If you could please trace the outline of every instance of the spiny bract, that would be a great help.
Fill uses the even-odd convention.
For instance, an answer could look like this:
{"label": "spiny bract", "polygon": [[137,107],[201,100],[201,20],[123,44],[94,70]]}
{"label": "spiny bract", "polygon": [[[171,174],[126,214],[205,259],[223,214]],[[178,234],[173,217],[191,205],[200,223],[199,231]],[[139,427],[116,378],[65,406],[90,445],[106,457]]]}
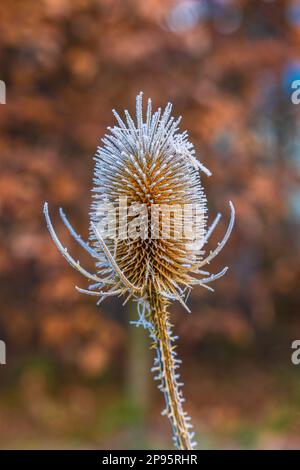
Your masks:
{"label": "spiny bract", "polygon": [[[125,302],[130,298],[137,301],[139,318],[135,323],[148,329],[156,351],[156,356],[153,371],[157,372],[156,379],[160,381],[159,387],[164,393],[166,404],[164,412],[171,421],[174,443],[179,449],[192,449],[194,445],[189,418],[182,409],[183,397],[176,370],[179,366],[173,343],[175,338],[172,334],[167,307],[172,300],[177,300],[188,310],[186,299],[193,285],[197,284],[212,290],[209,283],[225,274],[227,267],[214,276],[202,270],[223,248],[231,232],[234,221],[234,208],[230,201],[231,219],[224,237],[215,250],[205,256],[204,247],[220,218],[220,213],[207,230],[206,223],[206,200],[200,180],[200,172],[211,174],[195,157],[195,152],[186,132],[178,132],[179,119],[171,117],[172,104],[168,103],[164,111],[160,109],[153,113],[150,98],[144,117],[142,106],[142,92],[136,98],[136,123],[126,109],[124,122],[117,112],[113,111],[118,123],[102,140],[104,146],[98,147],[95,157],[94,192],[91,211],[90,236],[91,244],[84,242],[71,225],[60,208],[60,214],[65,224],[79,244],[96,260],[97,274],[92,274],[81,267],[61,244],[52,226],[46,202],[44,211],[50,233],[58,248],[71,265],[92,282],[88,290],[77,288],[81,292],[100,297],[98,302],[111,295],[125,295]],[[190,227],[194,223],[192,230],[196,238],[191,241],[184,233],[177,230],[179,218],[170,216],[169,237],[162,237],[161,219],[158,219],[158,236],[152,238],[153,220],[153,207],[161,207],[163,216],[165,208],[174,213],[181,207],[197,207],[197,218],[189,211],[185,222]],[[116,221],[123,234],[113,233],[109,230],[104,234],[101,228],[106,216],[100,209],[104,206],[113,208],[120,199],[127,202],[128,212],[124,218],[119,207],[116,212]],[[135,206],[144,208],[139,219],[142,223],[137,237],[126,236],[134,217],[126,217]]]}

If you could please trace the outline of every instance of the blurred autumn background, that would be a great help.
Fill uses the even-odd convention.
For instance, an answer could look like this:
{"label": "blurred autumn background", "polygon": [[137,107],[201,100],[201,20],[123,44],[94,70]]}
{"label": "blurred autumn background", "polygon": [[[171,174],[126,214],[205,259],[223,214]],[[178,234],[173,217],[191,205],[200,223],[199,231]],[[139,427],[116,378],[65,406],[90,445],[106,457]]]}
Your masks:
{"label": "blurred autumn background", "polygon": [[175,304],[172,317],[178,334],[187,408],[194,421],[199,448],[300,448],[300,368],[291,363],[291,341],[300,338],[299,296],[300,150],[300,107],[291,103],[292,81],[300,78],[300,0],[2,0],[0,6],[0,77],[7,85],[7,105],[0,105],[0,277],[0,338],[7,344],[7,365],[0,365],[0,448],[120,448],[171,448],[170,424],[159,414],[164,404],[150,373],[152,354],[148,349],[149,341],[142,331],[128,324],[135,315],[132,307],[123,308],[119,299],[107,301],[97,308],[93,299],[78,294],[73,285],[86,286],[84,280],[67,265],[50,240],[42,215],[43,201],[48,200],[58,234],[76,259],[93,271],[93,261],[76,245],[62,225],[56,210],[61,205],[80,234],[87,237],[94,152],[107,127],[113,123],[112,108],[133,110],[135,95],[142,89],[158,107],[172,100],[175,115],[183,115],[182,129],[188,129],[199,159],[213,172],[212,178],[202,177],[209,203],[211,221],[219,210],[224,218],[210,242],[212,248],[224,233],[229,217],[228,200],[235,202],[238,220],[228,245],[211,267],[212,273],[227,265],[231,267],[226,276],[214,284],[215,293],[196,288],[190,298],[191,316]]}

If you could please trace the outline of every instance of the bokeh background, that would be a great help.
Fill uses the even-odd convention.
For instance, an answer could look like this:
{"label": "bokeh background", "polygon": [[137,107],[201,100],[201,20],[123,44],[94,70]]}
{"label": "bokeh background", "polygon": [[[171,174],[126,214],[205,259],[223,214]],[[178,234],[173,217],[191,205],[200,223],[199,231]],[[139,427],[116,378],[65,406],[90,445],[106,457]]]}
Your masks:
{"label": "bokeh background", "polygon": [[244,448],[277,449],[300,448],[300,368],[291,363],[291,341],[300,338],[299,298],[300,146],[300,107],[291,103],[291,82],[300,78],[300,0],[2,0],[0,6],[0,77],[7,85],[7,105],[0,105],[0,311],[0,337],[7,344],[7,365],[0,365],[0,448],[97,448],[102,449],[171,448],[169,424],[160,414],[162,398],[152,382],[150,370],[152,358],[144,332],[128,325],[135,314],[131,305],[125,310],[118,299],[104,302],[100,307],[74,290],[75,283],[85,287],[85,281],[64,262],[51,241],[42,216],[43,201],[48,200],[60,237],[82,264],[93,270],[93,261],[74,243],[56,214],[61,205],[76,228],[87,237],[94,152],[107,127],[113,123],[111,108],[134,110],[134,97],[142,89],[158,106],[173,101],[175,115],[183,115],[182,129],[188,129],[199,159],[214,172],[212,178],[202,178],[209,200],[210,220],[221,210],[223,219],[211,242],[212,248],[223,234],[229,217],[228,200],[235,202],[238,220],[228,245],[211,267],[212,272],[230,265],[228,275],[215,283],[215,294],[197,287],[190,298],[191,316],[176,304],[171,313],[178,334],[187,407],[194,421],[200,448]]}

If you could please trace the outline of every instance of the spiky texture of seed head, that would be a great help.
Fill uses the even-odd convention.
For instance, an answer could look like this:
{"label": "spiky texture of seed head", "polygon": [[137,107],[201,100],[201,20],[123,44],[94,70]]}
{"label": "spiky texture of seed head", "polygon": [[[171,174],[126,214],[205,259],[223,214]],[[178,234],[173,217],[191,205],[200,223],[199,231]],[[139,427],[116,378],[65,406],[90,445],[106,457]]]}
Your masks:
{"label": "spiky texture of seed head", "polygon": [[[196,270],[203,254],[201,244],[205,236],[206,222],[206,200],[200,180],[199,165],[195,158],[193,145],[189,142],[187,133],[178,131],[179,119],[174,119],[171,115],[172,106],[170,102],[163,111],[159,109],[153,113],[150,98],[144,116],[142,106],[142,94],[138,94],[136,105],[136,117],[134,121],[126,110],[124,122],[114,110],[118,125],[109,129],[109,133],[102,140],[104,145],[98,148],[96,155],[94,199],[92,206],[91,219],[96,226],[103,223],[104,214],[98,209],[109,203],[115,207],[120,198],[125,198],[129,207],[139,206],[140,217],[144,217],[146,229],[135,238],[118,239],[102,236],[110,251],[115,253],[115,261],[125,276],[139,291],[141,297],[147,297],[151,291],[160,292],[170,298],[177,298],[180,294],[181,288],[190,285],[192,280],[190,273]],[[107,272],[107,260],[97,234],[91,229],[90,237],[100,258],[103,257],[103,264],[97,262],[98,273]],[[153,214],[155,210],[160,211],[163,217],[157,227],[159,238],[152,237],[151,224],[153,230]],[[199,243],[192,243],[181,228],[191,228],[192,218],[195,219],[193,230]],[[161,237],[164,220],[169,217],[169,236]],[[115,284],[119,281],[117,272],[112,267],[109,281]],[[127,234],[133,219],[129,217],[125,229]],[[192,207],[197,208],[197,219],[188,209]],[[117,227],[123,216],[117,213]]]}

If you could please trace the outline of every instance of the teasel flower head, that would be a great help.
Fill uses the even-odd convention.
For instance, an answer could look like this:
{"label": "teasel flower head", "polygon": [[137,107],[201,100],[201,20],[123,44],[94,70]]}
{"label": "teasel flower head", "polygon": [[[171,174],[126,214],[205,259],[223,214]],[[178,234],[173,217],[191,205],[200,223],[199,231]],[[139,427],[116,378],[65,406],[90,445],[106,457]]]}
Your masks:
{"label": "teasel flower head", "polygon": [[[136,115],[134,120],[126,109],[124,119],[114,110],[117,125],[109,129],[95,155],[93,199],[90,215],[90,229],[89,242],[85,242],[74,229],[60,208],[60,216],[74,238],[95,260],[95,273],[90,273],[74,260],[58,238],[53,228],[46,203],[44,207],[44,212],[50,233],[59,250],[71,265],[90,281],[88,289],[76,288],[81,292],[98,297],[98,303],[102,302],[106,297],[116,295],[136,301],[138,316],[135,326],[142,326],[148,330],[156,353],[153,370],[165,399],[165,408],[163,412],[169,419],[172,427],[174,444],[178,449],[193,449],[195,444],[190,419],[183,409],[182,385],[179,381],[178,367],[181,362],[176,355],[168,308],[171,302],[178,301],[190,313],[186,300],[192,288],[197,285],[212,290],[210,283],[225,274],[227,266],[217,274],[211,274],[204,269],[223,248],[230,235],[234,222],[234,207],[230,201],[231,217],[225,236],[215,250],[206,253],[205,247],[220,218],[219,213],[211,225],[207,228],[207,203],[200,177],[202,172],[210,177],[210,172],[195,158],[195,152],[186,132],[179,132],[180,118],[171,117],[172,106],[169,102],[163,111],[159,108],[153,113],[150,98],[143,113],[142,92],[136,97]],[[110,211],[111,219],[106,215]]]}

